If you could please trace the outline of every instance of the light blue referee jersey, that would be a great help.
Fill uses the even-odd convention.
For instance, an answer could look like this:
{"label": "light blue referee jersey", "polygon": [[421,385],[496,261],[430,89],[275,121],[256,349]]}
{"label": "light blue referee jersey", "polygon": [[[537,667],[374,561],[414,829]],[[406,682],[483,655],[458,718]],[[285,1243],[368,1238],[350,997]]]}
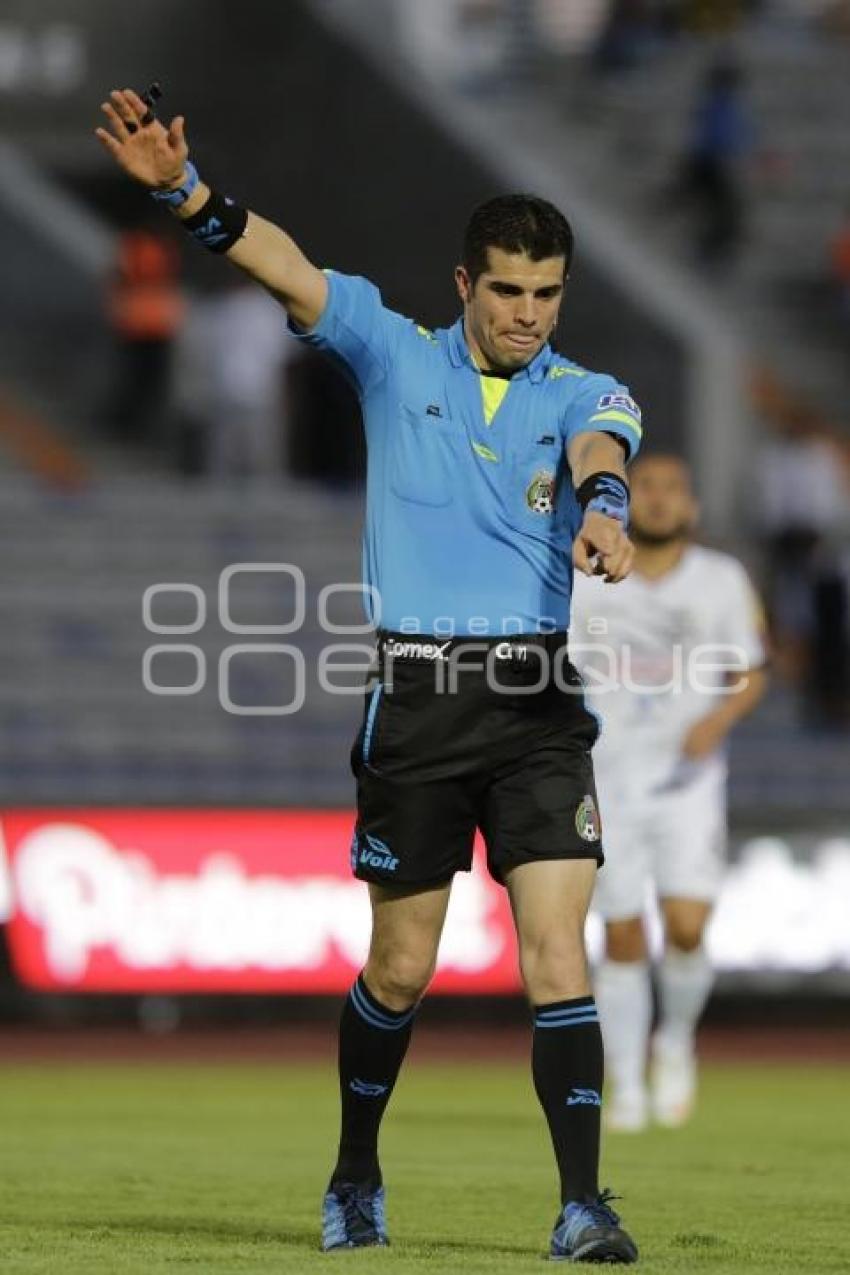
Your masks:
{"label": "light blue referee jersey", "polygon": [[363,556],[367,616],[377,625],[394,631],[438,635],[494,636],[567,629],[572,581],[571,545],[581,521],[564,446],[579,433],[603,430],[624,439],[633,456],[641,438],[640,412],[625,387],[609,376],[586,371],[545,346],[531,363],[508,380],[481,375],[469,353],[461,319],[452,327],[431,332],[385,307],[378,289],[366,279],[328,271],[329,299],[316,327],[299,338],[337,358],[360,396],[367,442],[367,490]]}

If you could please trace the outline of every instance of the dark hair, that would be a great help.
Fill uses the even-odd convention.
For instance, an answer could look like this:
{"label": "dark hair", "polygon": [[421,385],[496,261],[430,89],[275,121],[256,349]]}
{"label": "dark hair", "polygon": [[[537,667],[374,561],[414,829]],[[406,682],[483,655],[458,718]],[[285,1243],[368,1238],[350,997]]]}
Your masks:
{"label": "dark hair", "polygon": [[556,207],[544,199],[528,194],[509,194],[493,198],[477,206],[471,216],[464,235],[462,261],[473,284],[488,267],[488,248],[495,247],[509,253],[525,253],[534,261],[560,256],[565,257],[565,276],[569,270],[573,253],[573,234],[567,219]]}

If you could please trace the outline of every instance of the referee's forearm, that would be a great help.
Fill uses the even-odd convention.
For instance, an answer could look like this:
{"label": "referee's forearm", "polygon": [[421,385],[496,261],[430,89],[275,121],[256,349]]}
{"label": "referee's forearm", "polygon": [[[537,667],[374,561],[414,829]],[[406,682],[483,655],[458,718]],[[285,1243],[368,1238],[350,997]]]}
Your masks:
{"label": "referee's forearm", "polygon": [[226,253],[227,258],[270,291],[286,305],[294,295],[294,277],[298,267],[308,264],[294,241],[283,229],[254,213],[249,211],[245,233]]}
{"label": "referee's forearm", "polygon": [[[324,276],[309,262],[293,239],[280,227],[248,209],[245,231],[223,254],[234,264],[271,293],[301,326],[312,327],[323,307],[327,288]],[[211,187],[200,181],[189,198],[172,213],[182,222],[198,214],[212,196]]]}
{"label": "referee's forearm", "polygon": [[626,474],[625,457],[620,443],[608,433],[593,432],[576,438],[569,446],[568,455],[574,485],[576,489],[589,476],[603,471],[616,474],[625,480]]}
{"label": "referee's forearm", "polygon": [[[281,290],[285,280],[287,255],[300,252],[294,242],[284,231],[249,210],[245,234],[233,244],[224,255],[231,261],[266,287]],[[188,200],[172,211],[174,216],[182,221],[186,221],[201,210],[211,197],[212,189],[200,180]]]}

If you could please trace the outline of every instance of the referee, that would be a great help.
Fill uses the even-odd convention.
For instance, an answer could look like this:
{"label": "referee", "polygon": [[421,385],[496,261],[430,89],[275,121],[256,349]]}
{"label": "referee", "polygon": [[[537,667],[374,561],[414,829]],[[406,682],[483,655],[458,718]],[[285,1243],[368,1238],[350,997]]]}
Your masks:
{"label": "referee", "polygon": [[284,231],[204,185],[189,160],[182,116],[162,125],[136,92],[112,91],[97,136],[121,168],[166,205],[203,246],[230,259],[282,303],[295,334],[340,362],[360,395],[369,452],[363,570],[378,630],[377,668],[351,758],[358,785],[358,817],[351,847],[352,871],[369,885],[374,925],[368,959],[343,1008],[339,1045],[342,1123],[338,1157],[323,1204],[323,1249],[387,1244],[382,1178],[377,1153],[379,1127],[408,1046],[417,1007],[432,977],[454,872],[470,870],[475,828],[484,832],[490,873],[508,890],[515,920],[523,982],[534,1013],[532,1079],[549,1126],[560,1178],[561,1205],[549,1245],[552,1258],[633,1263],[638,1253],[598,1183],[603,1047],[583,949],[584,922],[602,852],[590,750],[598,732],[565,651],[573,568],[618,582],[629,573],[633,551],[625,533],[628,504],[625,464],[640,444],[640,412],[625,388],[610,377],[589,372],[555,353],[548,342],[558,318],[572,254],[572,232],[562,213],[540,198],[513,194],[491,200],[472,213],[455,277],[463,312],[452,328],[431,332],[386,308],[373,283],[314,267]]}

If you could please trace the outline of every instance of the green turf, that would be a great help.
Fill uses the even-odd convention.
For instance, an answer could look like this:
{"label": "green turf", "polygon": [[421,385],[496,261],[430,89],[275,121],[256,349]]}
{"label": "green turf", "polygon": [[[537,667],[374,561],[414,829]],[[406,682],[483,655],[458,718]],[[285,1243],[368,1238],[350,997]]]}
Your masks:
{"label": "green turf", "polygon": [[[524,1067],[413,1064],[402,1079],[385,1131],[383,1153],[393,1247],[324,1256],[317,1252],[317,1214],[335,1134],[335,1082],[328,1067],[219,1066],[123,1066],[6,1066],[0,1069],[0,1267],[4,1275],[200,1271],[207,1275],[246,1272],[412,1272],[539,1272],[556,1204],[547,1138]],[[707,1069],[698,1118],[684,1131],[608,1139],[603,1179],[625,1195],[622,1216],[642,1248],[642,1271],[723,1275],[794,1275],[848,1271],[846,1180],[848,1085],[838,1069],[777,1067]]]}

